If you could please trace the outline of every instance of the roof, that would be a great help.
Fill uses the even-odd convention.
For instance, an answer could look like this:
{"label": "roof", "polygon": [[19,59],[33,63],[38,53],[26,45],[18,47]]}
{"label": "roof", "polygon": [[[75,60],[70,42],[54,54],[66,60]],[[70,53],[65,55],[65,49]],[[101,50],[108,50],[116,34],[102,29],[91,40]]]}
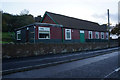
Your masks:
{"label": "roof", "polygon": [[33,26],[37,26],[35,25],[40,26],[45,26],[50,27],[48,26],[57,27],[63,27],[63,25],[54,24],[46,23],[35,23],[28,25],[15,29],[16,30],[17,30],[29,27]]}
{"label": "roof", "polygon": [[75,18],[63,15],[49,12],[46,12],[46,14],[52,18],[52,21],[53,19],[56,24],[61,24],[65,27],[78,29],[87,30],[101,31],[107,31],[107,27],[101,26],[97,23],[85,20]]}

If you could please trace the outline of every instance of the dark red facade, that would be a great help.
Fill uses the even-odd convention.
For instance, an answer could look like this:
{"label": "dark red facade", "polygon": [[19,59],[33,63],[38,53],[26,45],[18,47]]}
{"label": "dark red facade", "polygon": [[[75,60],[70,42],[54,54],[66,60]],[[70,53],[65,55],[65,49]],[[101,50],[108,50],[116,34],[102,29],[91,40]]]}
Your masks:
{"label": "dark red facade", "polygon": [[[51,39],[62,39],[62,28],[51,28]],[[75,29],[71,29],[71,36],[72,40],[79,40],[80,38],[80,30]],[[43,23],[49,23],[56,24],[56,22],[50,17],[46,14],[45,14],[43,19],[42,22]],[[85,39],[89,39],[89,30],[84,30],[85,38]],[[98,31],[92,31],[92,39],[96,39],[96,37],[95,32],[98,32]],[[68,28],[63,28],[63,35],[65,41],[65,29],[70,29],[68,25]],[[99,32],[99,37],[100,40],[101,38],[101,32]],[[106,32],[104,32],[104,40],[106,37]]]}
{"label": "dark red facade", "polygon": [[[67,27],[63,25],[62,27],[60,26],[55,27],[57,26],[50,26],[51,25],[47,26],[43,26],[35,24],[37,25],[33,26],[36,28],[31,28],[31,33],[34,33],[35,32],[35,38],[34,42],[80,42],[80,41],[83,37],[85,40],[85,42],[90,41],[95,41],[96,37],[96,32],[99,32],[99,41],[101,38],[101,31],[98,30],[98,31],[93,30],[94,31],[91,30],[86,30],[88,29],[84,30],[85,29],[70,28],[68,25]],[[50,36],[49,34],[50,38],[49,39],[45,38],[43,39],[39,38],[39,34],[40,36],[39,31],[39,27],[47,27],[48,28],[49,26],[50,31]],[[54,25],[60,25],[58,24],[57,23],[52,17],[49,16],[51,15],[45,14],[41,22],[42,23],[49,23],[45,25],[51,24]],[[70,34],[71,38],[72,39],[67,40],[66,37],[66,32],[65,32],[68,28],[71,32],[70,31],[71,35]],[[102,32],[104,33],[104,41],[106,39],[107,41],[106,36],[106,32]],[[92,31],[92,36],[91,34],[92,38],[90,39],[89,40],[90,34],[90,32]],[[83,33],[84,35],[84,37],[79,35]],[[31,38],[32,40],[33,43],[33,39],[34,37]],[[97,40],[99,43],[98,39]]]}
{"label": "dark red facade", "polygon": [[43,18],[42,23],[47,23],[56,24],[46,13],[44,16],[44,20]]}

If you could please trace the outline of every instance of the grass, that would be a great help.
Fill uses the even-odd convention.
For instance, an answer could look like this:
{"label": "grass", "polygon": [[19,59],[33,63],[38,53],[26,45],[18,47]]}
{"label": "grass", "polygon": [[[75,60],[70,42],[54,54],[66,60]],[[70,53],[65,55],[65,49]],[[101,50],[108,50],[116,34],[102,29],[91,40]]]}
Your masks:
{"label": "grass", "polygon": [[9,35],[14,35],[14,32],[2,32],[2,36],[0,32],[0,37],[2,37],[2,41],[0,41],[0,43],[8,43],[13,42],[13,40],[11,36]]}

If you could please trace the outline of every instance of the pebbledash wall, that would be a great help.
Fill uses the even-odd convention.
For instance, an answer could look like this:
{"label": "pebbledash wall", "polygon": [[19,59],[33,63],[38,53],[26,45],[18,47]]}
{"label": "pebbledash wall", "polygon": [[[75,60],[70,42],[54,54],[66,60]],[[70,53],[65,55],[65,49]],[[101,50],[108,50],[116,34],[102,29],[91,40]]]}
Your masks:
{"label": "pebbledash wall", "polygon": [[109,46],[107,42],[101,43],[97,43],[99,42],[93,43],[89,42],[87,43],[71,43],[67,44],[63,43],[60,44],[56,43],[47,44],[43,43],[33,44],[28,43],[24,44],[26,43],[11,44],[3,44],[2,47],[2,58],[14,58],[21,57],[36,56],[42,55],[53,54],[60,54],[65,53],[78,52],[82,51],[91,50],[101,49],[108,48],[108,46],[110,47],[114,47],[118,46],[118,45],[117,41],[116,43],[110,43],[110,44]]}

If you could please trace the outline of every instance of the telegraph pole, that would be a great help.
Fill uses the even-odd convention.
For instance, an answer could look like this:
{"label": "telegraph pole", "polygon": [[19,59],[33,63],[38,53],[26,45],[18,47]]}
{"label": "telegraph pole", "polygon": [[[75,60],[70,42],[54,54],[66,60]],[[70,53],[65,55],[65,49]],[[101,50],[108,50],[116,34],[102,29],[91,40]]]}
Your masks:
{"label": "telegraph pole", "polygon": [[110,47],[110,32],[109,32],[110,26],[110,18],[109,13],[109,9],[107,9],[108,17],[108,28],[107,29],[109,33],[108,33],[108,47]]}

